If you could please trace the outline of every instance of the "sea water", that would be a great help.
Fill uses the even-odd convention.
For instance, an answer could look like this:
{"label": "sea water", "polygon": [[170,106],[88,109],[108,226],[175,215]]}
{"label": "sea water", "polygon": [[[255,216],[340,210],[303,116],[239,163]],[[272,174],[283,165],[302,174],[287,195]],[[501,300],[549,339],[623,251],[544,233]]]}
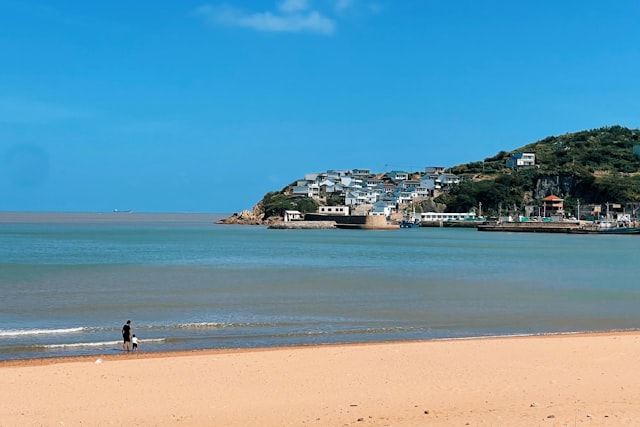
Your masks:
{"label": "sea water", "polygon": [[589,331],[632,330],[640,327],[639,238],[635,236],[479,232],[474,229],[432,228],[385,230],[271,230],[261,226],[240,226],[215,224],[223,215],[193,214],[0,214],[0,359],[115,354],[122,351],[121,327],[129,318],[144,352],[214,348],[239,348],[341,343],[563,333]]}

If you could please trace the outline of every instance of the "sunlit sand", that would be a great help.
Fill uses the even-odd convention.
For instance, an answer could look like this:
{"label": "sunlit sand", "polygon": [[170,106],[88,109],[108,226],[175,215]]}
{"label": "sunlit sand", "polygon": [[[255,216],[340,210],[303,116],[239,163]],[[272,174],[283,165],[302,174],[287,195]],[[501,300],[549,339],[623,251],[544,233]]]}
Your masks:
{"label": "sunlit sand", "polygon": [[390,426],[447,426],[582,425],[632,425],[640,419],[640,376],[637,367],[640,350],[640,333],[603,334],[473,339],[465,340],[322,346],[253,350],[240,350],[110,355],[99,357],[0,362],[0,426],[63,425],[298,426],[342,426],[349,425]]}

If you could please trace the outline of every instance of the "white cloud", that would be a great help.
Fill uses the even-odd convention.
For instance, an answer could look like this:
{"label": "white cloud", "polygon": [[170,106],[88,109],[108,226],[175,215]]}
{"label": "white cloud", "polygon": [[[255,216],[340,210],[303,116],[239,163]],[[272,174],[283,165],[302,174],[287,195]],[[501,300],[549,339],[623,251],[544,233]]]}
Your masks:
{"label": "white cloud", "polygon": [[344,10],[348,8],[352,5],[352,0],[337,0],[336,5],[337,6],[335,6],[338,11],[340,11]]}
{"label": "white cloud", "polygon": [[279,6],[279,12],[249,12],[229,6],[217,6],[205,5],[197,9],[196,13],[215,24],[246,28],[259,31],[274,32],[289,32],[293,33],[308,32],[326,35],[332,35],[336,29],[336,24],[334,20],[327,17],[315,10],[310,10],[306,0],[284,0]]}
{"label": "white cloud", "polygon": [[279,8],[282,12],[287,13],[293,13],[302,11],[308,9],[309,7],[307,0],[285,0],[280,3]]}
{"label": "white cloud", "polygon": [[86,112],[69,108],[62,105],[38,101],[21,99],[2,99],[0,102],[0,123],[10,123],[25,124],[46,123],[81,118],[87,116]]}

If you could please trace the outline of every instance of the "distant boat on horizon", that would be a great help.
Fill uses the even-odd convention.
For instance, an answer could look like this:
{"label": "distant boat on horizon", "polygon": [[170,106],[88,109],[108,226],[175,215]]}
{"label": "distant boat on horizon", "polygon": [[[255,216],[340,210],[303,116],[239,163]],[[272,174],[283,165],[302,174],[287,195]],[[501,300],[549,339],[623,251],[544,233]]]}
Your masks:
{"label": "distant boat on horizon", "polygon": [[113,209],[113,212],[116,213],[131,213],[132,211],[131,209],[125,210],[120,210],[116,208],[117,209]]}

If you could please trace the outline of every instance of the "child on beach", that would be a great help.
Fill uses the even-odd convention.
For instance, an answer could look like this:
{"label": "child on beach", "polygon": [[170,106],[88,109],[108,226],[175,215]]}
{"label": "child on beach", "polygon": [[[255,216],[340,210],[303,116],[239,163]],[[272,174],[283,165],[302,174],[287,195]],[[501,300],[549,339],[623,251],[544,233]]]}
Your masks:
{"label": "child on beach", "polygon": [[133,334],[131,339],[132,343],[132,352],[134,352],[138,351],[138,339],[135,334]]}

